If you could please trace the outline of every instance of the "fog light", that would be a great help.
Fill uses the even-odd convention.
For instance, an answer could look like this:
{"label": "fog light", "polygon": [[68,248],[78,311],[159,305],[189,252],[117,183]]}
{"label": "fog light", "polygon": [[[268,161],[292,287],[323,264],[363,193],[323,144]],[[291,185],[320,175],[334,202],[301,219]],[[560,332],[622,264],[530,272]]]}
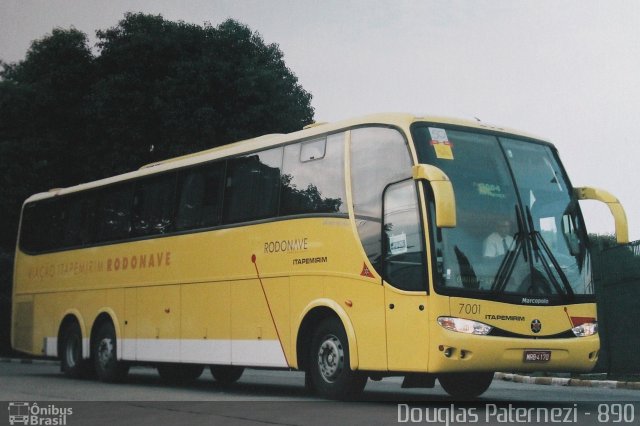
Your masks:
{"label": "fog light", "polygon": [[447,358],[451,357],[453,351],[451,347],[445,349],[444,354]]}

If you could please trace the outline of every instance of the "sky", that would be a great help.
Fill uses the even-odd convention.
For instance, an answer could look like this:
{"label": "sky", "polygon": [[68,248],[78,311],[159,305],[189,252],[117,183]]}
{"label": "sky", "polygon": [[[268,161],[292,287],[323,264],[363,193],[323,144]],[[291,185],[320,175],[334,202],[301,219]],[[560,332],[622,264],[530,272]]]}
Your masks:
{"label": "sky", "polygon": [[[312,94],[316,121],[335,121],[377,112],[406,112],[472,119],[522,130],[554,142],[574,186],[604,188],[619,198],[627,212],[631,240],[640,239],[640,169],[640,4],[638,0],[516,0],[199,0],[1,0],[0,5],[0,61],[13,62],[23,59],[31,41],[44,37],[57,27],[81,29],[95,43],[95,30],[114,27],[127,11],[160,14],[166,19],[214,26],[231,17],[261,34],[266,43],[278,43],[288,67],[295,73],[303,87]],[[615,226],[606,206],[596,201],[581,202],[589,232],[612,235]]]}

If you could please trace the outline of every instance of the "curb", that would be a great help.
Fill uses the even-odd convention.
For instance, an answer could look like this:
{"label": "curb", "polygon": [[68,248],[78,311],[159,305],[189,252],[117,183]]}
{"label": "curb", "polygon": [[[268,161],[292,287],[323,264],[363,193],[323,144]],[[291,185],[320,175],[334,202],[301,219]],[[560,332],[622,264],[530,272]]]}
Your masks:
{"label": "curb", "polygon": [[535,377],[516,374],[496,372],[494,378],[496,380],[511,381],[517,383],[559,386],[586,387],[612,389],[623,389],[640,390],[640,382],[628,382],[609,380],[588,380],[568,378],[550,377]]}
{"label": "curb", "polygon": [[0,358],[0,363],[9,363],[32,364],[59,364],[59,361],[53,360],[42,359],[20,358]]}

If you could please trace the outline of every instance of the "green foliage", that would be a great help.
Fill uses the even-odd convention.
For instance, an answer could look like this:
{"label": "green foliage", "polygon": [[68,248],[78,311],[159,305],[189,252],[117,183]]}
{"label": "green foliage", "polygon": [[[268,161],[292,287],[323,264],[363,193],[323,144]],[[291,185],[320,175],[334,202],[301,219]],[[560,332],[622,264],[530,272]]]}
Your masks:
{"label": "green foliage", "polygon": [[14,64],[0,63],[0,168],[2,175],[0,198],[5,213],[0,228],[0,247],[11,248],[14,244],[21,203],[28,195],[54,187],[64,187],[136,169],[144,164],[268,133],[294,131],[313,121],[312,96],[300,86],[296,77],[285,65],[282,52],[276,44],[265,44],[260,35],[236,21],[228,20],[216,27],[168,21],[161,16],[127,13],[117,26],[96,32],[98,39],[95,54],[89,46],[86,35],[75,29],[54,29],[51,34],[33,42],[24,60]]}
{"label": "green foliage", "polygon": [[597,287],[601,285],[605,277],[608,277],[612,265],[611,261],[616,259],[616,256],[611,256],[611,249],[619,248],[623,250],[615,250],[615,253],[619,253],[618,259],[622,259],[634,255],[629,251],[622,249],[624,246],[618,245],[615,235],[589,234],[590,251],[593,265],[593,272]]}
{"label": "green foliage", "polygon": [[589,234],[589,240],[591,247],[592,251],[601,251],[618,246],[616,238],[614,235]]}
{"label": "green foliage", "polygon": [[0,197],[2,204],[4,220],[0,224],[0,246],[11,247],[15,238],[21,202],[32,192],[45,190],[54,185],[64,186],[79,182],[84,177],[77,167],[68,167],[80,160],[81,147],[90,145],[86,142],[86,102],[93,76],[93,58],[84,34],[74,29],[68,30],[57,29],[44,39],[33,42],[25,60],[16,64],[3,64],[3,69],[0,73],[0,168],[1,172]]}

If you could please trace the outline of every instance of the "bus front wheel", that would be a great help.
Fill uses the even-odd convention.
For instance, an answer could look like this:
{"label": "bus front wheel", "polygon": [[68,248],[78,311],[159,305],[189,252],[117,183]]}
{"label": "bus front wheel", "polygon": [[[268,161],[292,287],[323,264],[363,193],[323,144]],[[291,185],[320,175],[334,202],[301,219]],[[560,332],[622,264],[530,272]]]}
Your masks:
{"label": "bus front wheel", "polygon": [[348,338],[340,319],[332,317],[322,321],[316,330],[312,340],[307,371],[309,386],[322,396],[334,399],[343,399],[355,396],[362,392],[366,384],[367,376],[357,371],[353,371],[350,366]]}
{"label": "bus front wheel", "polygon": [[453,397],[459,399],[473,399],[484,393],[489,387],[493,379],[494,373],[492,372],[485,372],[481,373],[447,373],[439,375],[438,379],[441,385],[446,392]]}
{"label": "bus front wheel", "polygon": [[105,322],[100,325],[93,342],[93,350],[94,366],[96,374],[99,380],[106,382],[118,382],[124,380],[128,372],[129,366],[117,360],[117,343],[113,324],[109,322]]}

